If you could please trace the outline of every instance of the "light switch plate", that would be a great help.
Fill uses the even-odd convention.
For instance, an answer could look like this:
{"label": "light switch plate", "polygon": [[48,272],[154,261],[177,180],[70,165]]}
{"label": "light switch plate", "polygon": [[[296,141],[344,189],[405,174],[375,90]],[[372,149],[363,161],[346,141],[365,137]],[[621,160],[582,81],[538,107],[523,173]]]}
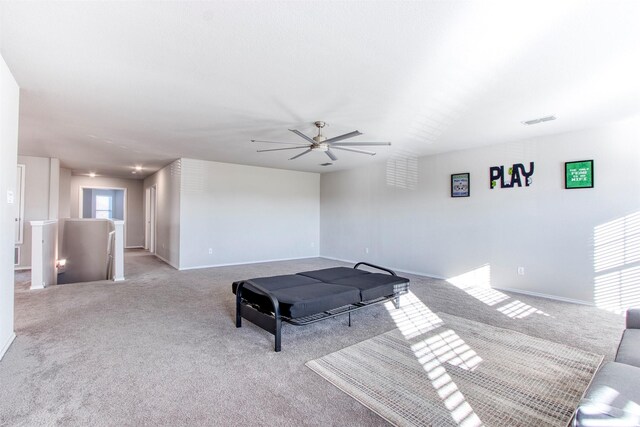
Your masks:
{"label": "light switch plate", "polygon": [[14,202],[14,192],[10,190],[8,190],[7,193],[7,203],[9,204],[13,204]]}

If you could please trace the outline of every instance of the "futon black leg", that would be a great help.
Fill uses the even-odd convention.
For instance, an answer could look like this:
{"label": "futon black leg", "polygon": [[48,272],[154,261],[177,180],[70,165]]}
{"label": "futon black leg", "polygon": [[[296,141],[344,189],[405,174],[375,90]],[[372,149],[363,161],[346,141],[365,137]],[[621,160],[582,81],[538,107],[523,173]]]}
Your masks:
{"label": "futon black leg", "polygon": [[275,334],[274,332],[275,338],[275,352],[280,352],[281,350],[281,321],[279,317],[275,319]]}
{"label": "futon black leg", "polygon": [[396,309],[400,309],[400,295],[398,295],[394,298],[393,302]]}
{"label": "futon black leg", "polygon": [[242,326],[241,305],[241,300],[242,286],[244,285],[240,284],[236,290],[236,327],[239,328]]}
{"label": "futon black leg", "polygon": [[351,312],[349,312],[348,315],[348,326],[351,327]]}

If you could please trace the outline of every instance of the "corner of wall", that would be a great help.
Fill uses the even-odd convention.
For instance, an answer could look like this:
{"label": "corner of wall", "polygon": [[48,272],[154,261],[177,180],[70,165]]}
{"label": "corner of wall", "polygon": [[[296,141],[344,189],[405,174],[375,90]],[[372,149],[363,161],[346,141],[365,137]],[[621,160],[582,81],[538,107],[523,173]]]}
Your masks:
{"label": "corner of wall", "polygon": [[15,205],[9,202],[4,196],[10,192],[16,193],[17,154],[19,113],[19,88],[4,59],[0,56],[0,120],[0,149],[3,153],[0,157],[0,206],[0,359],[4,355],[11,343],[15,337],[14,326],[14,274],[13,257],[15,237]]}

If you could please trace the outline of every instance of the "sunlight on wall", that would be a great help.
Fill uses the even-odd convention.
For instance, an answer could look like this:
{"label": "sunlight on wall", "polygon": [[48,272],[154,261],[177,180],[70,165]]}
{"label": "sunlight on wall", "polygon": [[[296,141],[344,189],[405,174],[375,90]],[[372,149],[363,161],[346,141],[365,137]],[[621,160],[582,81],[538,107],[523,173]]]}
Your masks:
{"label": "sunlight on wall", "polygon": [[469,295],[489,306],[493,306],[508,300],[512,300],[505,304],[495,309],[508,317],[515,319],[521,319],[533,314],[548,315],[542,311],[537,309],[496,290],[491,288],[491,269],[489,263],[458,276],[447,279],[449,283],[462,290]]}
{"label": "sunlight on wall", "polygon": [[410,346],[416,358],[423,367],[430,381],[457,425],[467,427],[482,427],[482,423],[445,369],[447,364],[470,370],[474,369],[483,361],[469,345],[468,345],[451,329],[443,328],[444,322],[410,291],[401,297],[401,307],[397,308],[390,302],[384,304],[406,340],[418,340]]}
{"label": "sunlight on wall", "polygon": [[394,154],[387,160],[386,169],[386,175],[387,185],[397,187],[414,190],[416,188],[418,180],[418,159],[416,155],[406,150],[396,150]]}
{"label": "sunlight on wall", "polygon": [[628,307],[640,306],[640,212],[634,213],[594,227],[594,281],[594,302],[596,306],[616,313],[623,313]]}

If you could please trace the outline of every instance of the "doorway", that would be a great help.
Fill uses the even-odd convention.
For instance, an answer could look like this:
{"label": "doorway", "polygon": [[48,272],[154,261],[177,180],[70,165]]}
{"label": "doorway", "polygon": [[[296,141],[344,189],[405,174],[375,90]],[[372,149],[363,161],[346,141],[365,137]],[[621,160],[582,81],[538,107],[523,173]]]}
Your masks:
{"label": "doorway", "polygon": [[126,220],[127,212],[127,189],[114,187],[81,187],[79,189],[79,218],[92,218],[116,220],[120,220],[124,221],[124,225],[123,229],[124,235],[124,241],[127,242],[127,224]]}
{"label": "doorway", "polygon": [[157,188],[155,184],[146,189],[145,194],[145,245],[145,249],[149,251],[150,253],[155,254],[156,250],[156,222],[157,200],[156,193],[157,195]]}

